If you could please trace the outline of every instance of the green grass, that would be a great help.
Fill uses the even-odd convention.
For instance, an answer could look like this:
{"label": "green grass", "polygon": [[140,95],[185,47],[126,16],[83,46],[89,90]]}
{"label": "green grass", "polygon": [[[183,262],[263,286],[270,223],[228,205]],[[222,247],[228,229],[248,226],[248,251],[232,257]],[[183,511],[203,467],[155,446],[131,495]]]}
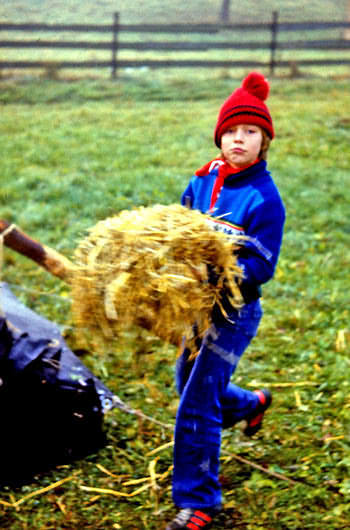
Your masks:
{"label": "green grass", "polygon": [[[262,433],[248,442],[237,429],[223,435],[223,449],[297,482],[281,480],[223,454],[221,471],[226,507],[214,529],[230,528],[261,529],[346,529],[350,520],[349,444],[350,427],[349,296],[349,182],[350,98],[347,81],[274,79],[269,102],[277,134],[270,151],[269,165],[288,210],[283,250],[275,279],[264,289],[264,317],[258,336],[251,344],[236,373],[235,382],[250,388],[263,384],[271,388],[275,398]],[[210,71],[194,77],[165,75],[132,78],[125,76],[117,82],[84,80],[70,83],[42,81],[2,82],[0,89],[0,133],[1,217],[17,224],[32,236],[70,256],[87,228],[101,219],[133,206],[176,202],[193,171],[216,154],[211,137],[220,103],[237,85],[237,80]],[[74,478],[53,491],[26,499],[17,510],[0,505],[1,529],[94,529],[151,530],[174,514],[171,499],[171,447],[151,456],[147,453],[171,440],[170,430],[115,410],[105,419],[109,444],[96,455],[44,475],[22,488],[2,490],[0,500],[10,502],[73,474]],[[163,345],[152,344],[153,354],[142,355],[140,343],[132,337],[108,350],[93,352],[83,360],[112,389],[130,405],[163,422],[173,424],[178,401],[172,381],[175,352]],[[5,249],[2,276],[25,303],[65,327],[70,345],[77,341],[69,311],[69,288],[23,257]],[[123,481],[150,476],[149,464],[157,458],[156,471],[165,474],[156,491],[149,489],[127,499],[85,490],[80,487],[107,488],[130,493],[144,483],[125,487]],[[105,474],[101,465],[118,478]]]}
{"label": "green grass", "polygon": [[[5,0],[0,7],[0,15],[3,20],[11,21],[68,22],[100,22],[109,23],[115,11],[119,12],[124,23],[164,22],[217,22],[222,2],[221,0],[192,0],[188,2],[161,2],[157,0],[135,0],[131,3],[126,0],[119,0],[116,4],[115,0],[85,1],[67,0],[62,10],[62,4],[56,0],[47,0],[43,2],[39,0]],[[303,20],[344,19],[346,0],[314,0],[306,2],[302,0],[265,0],[258,2],[247,0],[243,3],[231,0],[231,22],[255,20],[270,21],[272,12],[278,10],[283,20]]]}
{"label": "green grass", "polygon": [[[44,2],[23,0],[14,0],[0,5],[0,21],[18,22],[69,23],[85,23],[112,24],[114,11],[118,9],[121,24],[165,23],[218,23],[221,4],[221,0],[212,1],[168,2],[134,0],[132,3],[122,0],[116,6],[114,0],[89,1],[85,2],[67,1],[63,10],[60,2],[53,0]],[[119,49],[117,59],[126,61],[167,60],[190,60],[235,61],[254,60],[269,65],[271,33],[268,27],[265,31],[222,31],[213,35],[193,34],[131,33],[121,32],[118,39],[121,44],[130,41],[143,42],[148,41],[233,42],[252,41],[267,42],[267,49],[254,51],[247,50],[215,49],[195,52],[139,51]],[[0,60],[45,61],[43,68],[31,69],[3,69],[0,76],[30,78],[35,77],[71,79],[86,77],[97,77],[108,78],[111,74],[110,68],[90,69],[60,69],[60,62],[69,61],[111,61],[111,51],[96,50],[35,48],[1,48]],[[275,0],[237,2],[231,1],[231,23],[272,22],[272,12],[278,10],[280,22],[297,21],[343,21],[346,16],[346,0],[317,0],[306,2],[302,0],[290,0],[282,2]],[[56,40],[111,41],[113,35],[100,33],[35,33],[2,31],[0,37],[5,40]],[[296,66],[301,60],[330,59],[344,59],[349,57],[349,50],[334,51],[330,50],[277,50],[276,59]],[[343,29],[339,29],[297,32],[278,31],[278,42],[288,42],[292,40],[333,40],[343,38]],[[323,68],[303,67],[300,73],[327,76],[349,75],[349,66],[336,66]],[[154,71],[146,67],[127,69],[128,75],[140,74],[146,77],[153,76]],[[277,69],[280,75],[290,74],[291,67]],[[240,70],[236,73],[240,78]]]}

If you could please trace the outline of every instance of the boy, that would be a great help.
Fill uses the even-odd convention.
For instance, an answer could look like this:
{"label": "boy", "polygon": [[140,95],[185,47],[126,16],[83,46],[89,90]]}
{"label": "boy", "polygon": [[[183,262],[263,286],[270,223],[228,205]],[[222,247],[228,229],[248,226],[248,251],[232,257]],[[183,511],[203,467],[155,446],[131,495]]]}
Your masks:
{"label": "boy", "polygon": [[229,382],[242,354],[257,331],[262,312],[259,299],[261,295],[260,285],[267,282],[273,275],[280,250],[285,214],[284,207],[278,191],[266,167],[266,154],[274,133],[271,115],[265,103],[269,92],[269,83],[259,72],[252,72],[244,80],[241,87],[234,91],[221,107],[215,130],[215,143],[221,151],[221,156],[213,160],[197,171],[183,194],[182,204],[207,214],[214,229],[223,231],[229,235],[245,235],[247,239],[239,252],[238,261],[244,272],[244,279],[240,286],[245,305],[238,311],[231,307],[227,296],[223,295],[222,304],[225,314],[216,306],[213,311],[212,324],[201,342],[199,353],[194,360],[189,360],[191,352],[186,348],[177,362],[176,381],[180,397],[175,430],[173,489],[174,504],[181,510],[165,530],[184,529],[196,530],[209,528],[213,518],[221,506],[221,494],[218,476],[221,435],[221,429],[229,427],[242,420],[246,420],[245,435],[252,436],[260,429],[264,413],[272,401],[268,390],[247,391]]}

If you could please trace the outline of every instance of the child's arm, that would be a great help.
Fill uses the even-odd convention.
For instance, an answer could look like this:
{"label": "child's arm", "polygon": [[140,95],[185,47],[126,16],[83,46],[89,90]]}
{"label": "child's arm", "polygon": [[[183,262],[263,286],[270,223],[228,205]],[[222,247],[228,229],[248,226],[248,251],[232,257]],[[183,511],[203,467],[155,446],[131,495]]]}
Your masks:
{"label": "child's arm", "polygon": [[194,195],[191,182],[190,182],[182,195],[181,200],[181,204],[186,207],[191,208],[192,208],[193,204]]}
{"label": "child's arm", "polygon": [[243,283],[249,285],[259,285],[265,283],[272,278],[277,263],[282,241],[283,230],[285,219],[285,211],[281,200],[278,198],[263,203],[251,212],[245,227],[245,234],[248,238],[247,242],[240,252],[238,263],[243,267],[245,278]]}

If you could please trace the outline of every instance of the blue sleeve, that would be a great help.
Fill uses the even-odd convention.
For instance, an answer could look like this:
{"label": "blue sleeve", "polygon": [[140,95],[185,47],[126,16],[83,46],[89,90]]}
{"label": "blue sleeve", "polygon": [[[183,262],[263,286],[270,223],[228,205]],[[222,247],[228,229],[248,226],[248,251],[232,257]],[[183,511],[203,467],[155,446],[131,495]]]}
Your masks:
{"label": "blue sleeve", "polygon": [[238,263],[243,268],[245,280],[242,282],[251,285],[259,285],[265,283],[272,278],[278,259],[282,242],[283,230],[285,219],[285,210],[282,202],[279,197],[263,202],[251,212],[244,228],[245,234],[248,238],[244,246],[239,254]]}
{"label": "blue sleeve", "polygon": [[192,178],[187,187],[183,193],[181,199],[181,205],[188,207],[188,208],[192,208],[194,199],[194,194],[192,184]]}

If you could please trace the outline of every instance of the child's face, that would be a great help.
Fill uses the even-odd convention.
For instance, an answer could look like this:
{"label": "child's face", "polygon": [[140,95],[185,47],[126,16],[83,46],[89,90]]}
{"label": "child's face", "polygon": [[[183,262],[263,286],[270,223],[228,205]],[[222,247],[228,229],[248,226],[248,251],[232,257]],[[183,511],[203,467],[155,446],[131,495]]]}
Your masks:
{"label": "child's face", "polygon": [[263,137],[261,128],[259,126],[246,124],[238,124],[226,130],[221,139],[221,147],[222,153],[227,162],[234,168],[238,168],[246,166],[254,162],[258,157],[261,149]]}

